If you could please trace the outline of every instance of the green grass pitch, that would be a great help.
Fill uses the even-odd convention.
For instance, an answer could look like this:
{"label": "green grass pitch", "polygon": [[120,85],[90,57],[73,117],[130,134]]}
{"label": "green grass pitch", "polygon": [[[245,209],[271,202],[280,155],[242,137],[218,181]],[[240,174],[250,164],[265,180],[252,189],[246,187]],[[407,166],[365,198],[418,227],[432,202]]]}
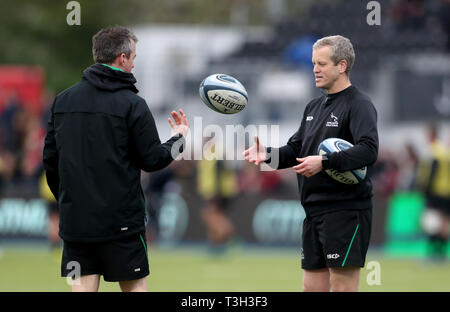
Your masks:
{"label": "green grass pitch", "polygon": [[[296,292],[301,291],[302,270],[300,268],[300,255],[298,249],[233,247],[222,255],[214,255],[207,252],[205,248],[198,247],[168,248],[156,247],[149,245],[149,257],[151,274],[147,279],[149,291],[158,292],[188,292],[209,291]],[[63,292],[72,290],[65,279],[60,277],[60,252],[51,252],[45,247],[11,245],[3,247],[0,256],[0,291],[23,291],[27,292],[40,291],[47,291]],[[371,271],[368,267],[361,269],[360,280],[360,291],[378,292],[413,291],[450,291],[450,262],[432,263],[419,259],[388,258],[379,253],[369,252],[366,263],[377,261],[380,265],[380,277],[381,285],[368,285],[367,278]],[[108,283],[101,280],[100,291],[120,291],[118,283]]]}

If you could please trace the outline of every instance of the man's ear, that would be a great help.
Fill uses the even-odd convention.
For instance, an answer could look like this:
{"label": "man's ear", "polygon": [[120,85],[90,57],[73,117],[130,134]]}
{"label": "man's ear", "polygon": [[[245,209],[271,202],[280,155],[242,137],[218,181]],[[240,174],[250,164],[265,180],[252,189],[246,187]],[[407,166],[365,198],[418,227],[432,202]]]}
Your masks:
{"label": "man's ear", "polygon": [[123,67],[126,58],[127,58],[125,53],[121,53],[119,57],[120,59],[120,63]]}
{"label": "man's ear", "polygon": [[346,60],[342,60],[340,61],[339,62],[339,72],[341,73],[345,73],[347,69],[348,64],[347,64]]}

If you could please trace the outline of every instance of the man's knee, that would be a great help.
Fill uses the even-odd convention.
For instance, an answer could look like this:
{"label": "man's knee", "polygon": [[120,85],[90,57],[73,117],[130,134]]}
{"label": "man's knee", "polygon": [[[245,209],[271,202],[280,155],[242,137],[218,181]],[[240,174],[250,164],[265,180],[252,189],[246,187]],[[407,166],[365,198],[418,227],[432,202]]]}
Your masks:
{"label": "man's knee", "polygon": [[330,285],[328,281],[327,282],[311,281],[303,281],[303,292],[329,292],[330,290]]}
{"label": "man's knee", "polygon": [[76,278],[78,279],[72,280],[72,292],[97,292],[99,287],[100,277],[100,275],[96,274],[92,274],[94,275],[87,275]]}
{"label": "man's knee", "polygon": [[331,290],[334,292],[358,292],[359,278],[360,267],[349,267],[347,268],[330,268],[330,278]]}
{"label": "man's knee", "polygon": [[331,290],[334,292],[357,292],[358,290],[358,285],[337,279],[331,279],[330,284],[331,282]]}
{"label": "man's knee", "polygon": [[312,270],[304,270],[303,281],[303,292],[328,292],[330,289],[329,274],[328,269],[324,269]]}
{"label": "man's knee", "polygon": [[146,279],[145,277],[137,280],[128,281],[124,281],[119,283],[122,291],[125,292],[147,292],[147,288]]}

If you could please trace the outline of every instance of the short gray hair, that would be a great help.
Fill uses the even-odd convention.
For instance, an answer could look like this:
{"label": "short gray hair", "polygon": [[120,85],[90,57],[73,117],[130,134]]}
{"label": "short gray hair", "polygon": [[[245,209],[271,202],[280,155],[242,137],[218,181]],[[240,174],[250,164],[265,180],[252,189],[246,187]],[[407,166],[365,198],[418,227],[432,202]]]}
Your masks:
{"label": "short gray hair", "polygon": [[352,44],[348,38],[338,35],[333,36],[328,36],[320,39],[315,42],[313,46],[313,50],[320,48],[324,46],[330,46],[331,50],[331,59],[336,65],[339,61],[344,60],[347,62],[347,66],[346,73],[349,74],[353,66],[355,58],[355,53]]}
{"label": "short gray hair", "polygon": [[138,39],[130,30],[124,27],[120,26],[115,26],[102,29],[98,32],[92,37],[92,50],[94,61],[97,63],[101,63],[110,64],[114,62],[117,57],[124,53],[129,58],[132,52],[132,40],[137,44]]}

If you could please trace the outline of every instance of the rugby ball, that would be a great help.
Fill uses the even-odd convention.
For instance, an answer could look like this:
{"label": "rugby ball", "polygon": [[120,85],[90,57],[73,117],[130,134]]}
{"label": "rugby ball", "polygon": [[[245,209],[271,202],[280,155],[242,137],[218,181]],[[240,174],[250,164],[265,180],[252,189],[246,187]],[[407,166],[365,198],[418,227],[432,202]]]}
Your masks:
{"label": "rugby ball", "polygon": [[225,114],[234,114],[243,110],[247,104],[248,98],[247,92],[244,86],[234,77],[224,74],[214,74],[205,78],[201,83],[199,89],[200,98],[208,107],[217,112]]}
{"label": "rugby ball", "polygon": [[[356,184],[364,180],[366,176],[367,170],[366,165],[365,167],[358,169],[346,171],[340,171],[333,169],[326,169],[325,172],[332,178],[339,182],[346,184]],[[338,152],[343,151],[354,146],[351,143],[345,140],[338,138],[328,138],[321,142],[318,148],[318,154],[323,155],[330,154],[334,152]]]}

